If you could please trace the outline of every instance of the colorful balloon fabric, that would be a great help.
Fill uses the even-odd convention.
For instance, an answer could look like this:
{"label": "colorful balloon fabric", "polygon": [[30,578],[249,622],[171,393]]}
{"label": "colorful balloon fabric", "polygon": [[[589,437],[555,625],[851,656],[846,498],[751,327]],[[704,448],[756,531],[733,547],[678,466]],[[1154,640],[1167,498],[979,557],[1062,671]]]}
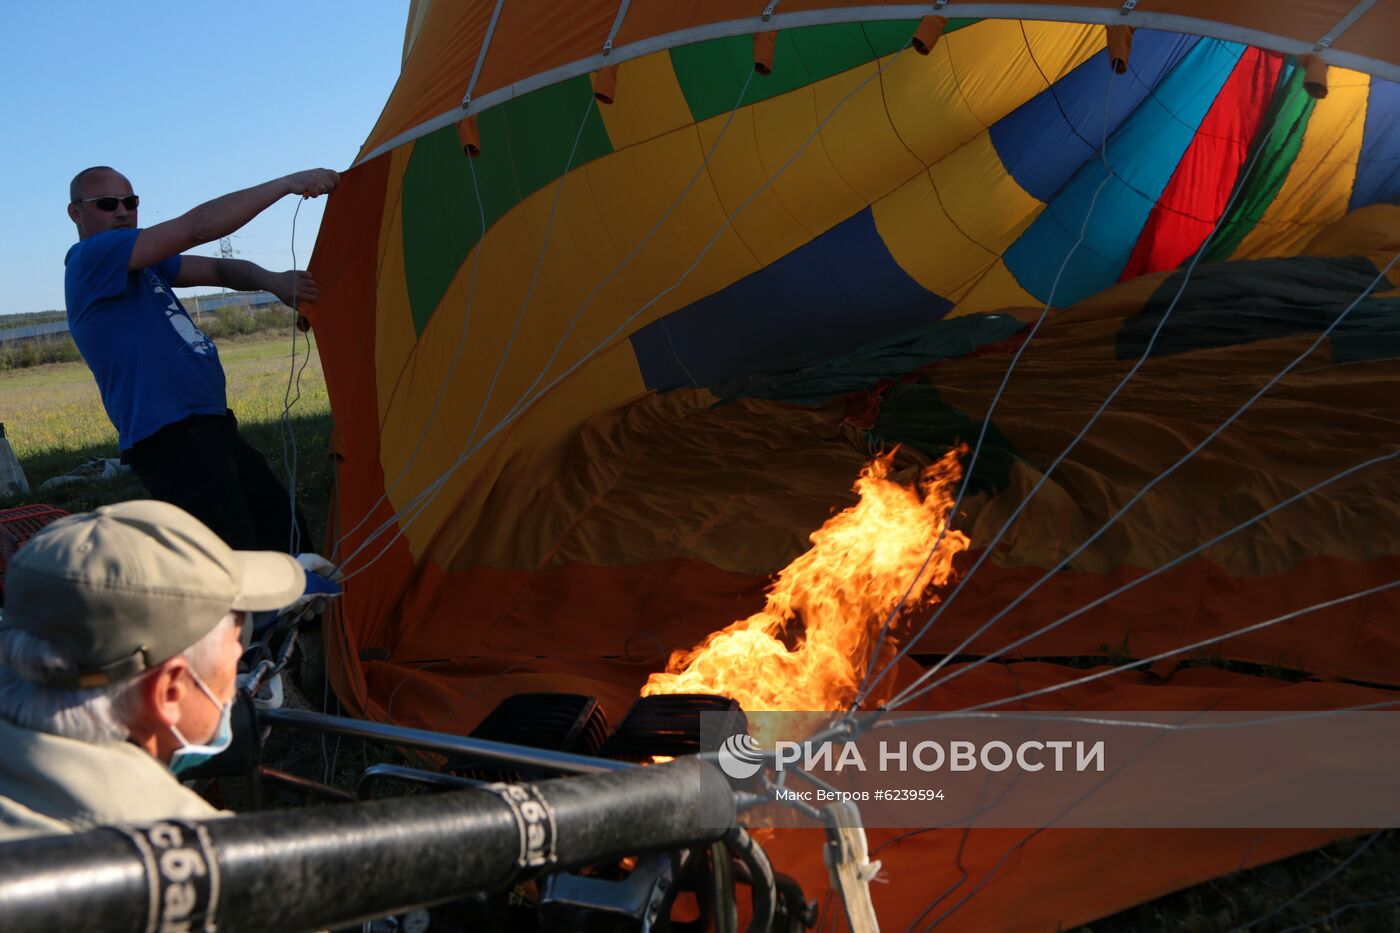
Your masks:
{"label": "colorful balloon fabric", "polygon": [[[547,47],[499,46],[476,68],[490,3],[451,13],[420,3],[411,17],[403,79],[371,141],[329,204],[312,265],[323,299],[311,310],[334,409],[338,491],[330,534],[348,577],[331,641],[332,681],[343,703],[368,718],[465,733],[508,695],[550,689],[596,695],[615,724],[669,655],[761,607],[766,585],[833,511],[851,504],[853,479],[874,453],[900,444],[895,465],[912,469],[985,434],[956,523],[973,541],[959,568],[992,553],[894,673],[885,696],[947,651],[976,657],[1018,646],[915,702],[940,710],[1009,698],[1400,579],[1400,478],[1391,459],[1330,479],[1400,448],[1400,272],[1391,265],[1400,246],[1400,85],[1380,76],[1201,34],[1016,19],[833,22],[682,41],[647,3],[620,28],[661,36],[657,50],[551,81]],[[874,888],[882,923],[974,930],[1068,928],[1205,879],[1323,844],[1356,830],[872,831],[889,884]],[[1400,680],[1400,590],[1391,589],[1014,706],[1038,709],[1329,709],[1393,699]],[[767,844],[777,866],[825,896],[820,842],[794,830]],[[434,127],[432,95],[459,94],[476,69],[483,88],[515,87],[510,98]],[[1155,570],[1157,575],[1042,635],[1037,629]],[[614,20],[587,3],[574,13],[606,31]],[[1026,590],[1031,591],[984,634],[962,642]],[[997,529],[1049,474],[1003,537]],[[522,27],[503,4],[500,35]],[[581,27],[560,13],[560,44]],[[933,25],[927,55],[909,42]]]}

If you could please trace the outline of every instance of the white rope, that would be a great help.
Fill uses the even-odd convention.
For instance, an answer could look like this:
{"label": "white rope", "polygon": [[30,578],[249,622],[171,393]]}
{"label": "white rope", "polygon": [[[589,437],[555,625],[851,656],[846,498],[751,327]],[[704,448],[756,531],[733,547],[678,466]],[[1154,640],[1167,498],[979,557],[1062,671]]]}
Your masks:
{"label": "white rope", "polygon": [[[1171,560],[1095,599],[1033,632],[999,648],[998,652],[1009,652],[1024,644],[1145,583],[1196,556],[1235,534],[1264,520],[1280,510],[1305,498],[1318,490],[1368,469],[1400,458],[1400,447],[1388,454],[1378,456],[1334,474],[1177,556]],[[947,681],[940,681],[902,699],[906,703]],[[1182,651],[1195,649],[1204,645],[1194,644],[1150,660],[1155,661]],[[1239,631],[1233,631],[1209,641],[1213,643],[1234,637]],[[1127,670],[1148,662],[1134,661],[1121,668]]]}
{"label": "white rope", "polygon": [[[458,366],[468,333],[478,278],[477,277],[486,227],[483,202],[474,159],[469,155],[467,159],[478,209],[480,226],[476,245],[473,250],[472,265],[463,322],[452,358],[435,394],[433,406],[420,431],[413,449],[390,483],[354,526],[340,535],[332,551],[336,550],[360,528],[390,496],[417,460],[440,410]],[[550,244],[555,218],[564,182],[572,167],[583,131],[594,106],[593,97],[589,98],[563,172],[558,181],[542,248],[536,262],[525,298],[517,314],[510,337],[500,359],[477,417],[477,425],[483,416],[504,365],[517,337]]]}
{"label": "white rope", "polygon": [[[1175,462],[1148,482],[1079,546],[957,646],[900,693],[889,705],[894,706],[915,696],[914,690],[934,676],[955,656],[1082,553],[1122,516],[1158,484],[1187,462],[1245,413],[1259,399],[1317,349],[1321,344],[1376,287],[1400,258],[1398,250],[1366,287],[1318,336],[1306,349],[1287,364],[1219,425]],[[960,674],[998,656],[999,651],[973,662],[969,667],[959,669]],[[1154,341],[1170,312],[1170,306],[1152,336]],[[1184,283],[1171,304],[1173,308],[1185,287]],[[1209,241],[1208,237],[1196,257],[1201,255]],[[938,682],[944,683],[959,675],[955,674]]]}
{"label": "white rope", "polygon": [[290,242],[292,277],[291,352],[287,385],[284,391],[284,405],[280,420],[282,449],[287,484],[289,524],[288,554],[297,555],[301,551],[300,532],[297,520],[297,496],[298,452],[295,432],[291,420],[291,408],[301,399],[301,377],[310,358],[310,344],[308,336],[306,358],[300,370],[297,369],[297,319],[299,313],[297,291],[298,281],[295,237],[297,218],[304,198],[298,198],[292,219]]}
{"label": "white rope", "polygon": [[1049,314],[1062,277],[1070,261],[1086,238],[1089,222],[1102,190],[1116,174],[1107,159],[1108,127],[1111,95],[1116,75],[1111,69],[1105,89],[1101,144],[1098,148],[1099,158],[1107,173],[1094,192],[1082,222],[1078,237],[1060,264],[1045,303],[1027,335],[1017,348],[986,411],[956,498],[933,544],[899,600],[887,615],[868,659],[865,671],[852,704],[853,708],[863,702],[869,691],[900,658],[898,654],[878,676],[873,676],[879,650],[895,620],[904,609],[913,590],[937,552],[968,491],[972,475],[978,462],[993,415],[1022,356]]}
{"label": "white rope", "polygon": [[[883,642],[899,613],[903,611],[915,583],[920,577],[940,545],[948,529],[948,523],[944,526],[920,569],[899,601],[885,619],[876,643],[876,648],[871,654],[865,675],[852,703],[852,708],[856,708],[867,699],[872,688],[889,673],[935,623],[986,559],[1009,527],[1029,503],[1059,463],[1090,428],[1102,412],[1136,371],[1134,367],[1093,416],[1083,429],[1043,475],[999,531],[970,570],[965,574],[954,591],[935,612],[915,636],[911,638],[881,670],[879,675],[871,676],[879,651],[879,647]],[[1050,309],[1061,278],[1072,256],[1085,239],[1088,221],[1100,192],[1110,178],[1115,178],[1126,187],[1151,200],[1146,193],[1141,191],[1117,174],[1107,159],[1109,99],[1114,73],[1110,71],[1109,83],[1106,88],[1102,138],[1099,150],[1099,157],[1107,174],[1096,190],[1082,225],[1079,237],[1059,267],[1045,305],[1030,331],[1015,353],[983,420],[974,450],[950,515],[955,516],[965,496],[993,414],[1001,398],[1012,372],[1016,367],[1027,346],[1038,332]],[[1227,216],[1235,198],[1242,189],[1263,147],[1261,142],[1243,176],[1239,179],[1230,199],[1221,215],[1221,219]],[[1148,89],[1147,97],[1156,100],[1165,112],[1178,121],[1186,125],[1171,109],[1157,100],[1155,85]],[[1042,74],[1054,94],[1054,85],[1042,70]],[[1202,251],[1215,233],[1214,228],[1201,247]],[[1145,359],[1151,348],[1150,344],[1139,364]],[[1265,139],[1272,135],[1273,129],[1272,124]],[[1199,252],[1192,263],[1192,270],[1199,257]],[[1238,60],[1238,55],[1229,67],[1233,67]],[[1225,66],[1219,66],[1217,72],[1224,70]],[[1217,219],[1217,228],[1221,221]],[[1064,119],[1070,120],[1067,114]],[[1157,337],[1154,331],[1153,340]]]}
{"label": "white rope", "polygon": [[1275,120],[1257,147],[1210,232],[1203,240],[1181,278],[1180,285],[1146,343],[1140,356],[1114,387],[1068,444],[1041,474],[1029,492],[1016,506],[948,597],[942,601],[917,633],[908,640],[867,687],[863,700],[871,688],[890,672],[934,625],[993,552],[995,548],[1057,468],[1078,444],[1151,356],[1158,337],[1175,310],[1199,262],[1242,191],[1277,124]]}
{"label": "white rope", "polygon": [[[541,376],[552,365],[558,353],[572,332],[584,309],[596,294],[613,278],[620,273],[655,235],[664,223],[689,193],[693,186],[704,173],[708,167],[710,160],[727,131],[732,121],[734,115],[742,104],[752,78],[752,72],[743,84],[738,97],[725,122],[711,147],[702,160],[701,164],[691,178],[661,216],[643,236],[630,253],[619,262],[610,273],[603,278],[590,292],[584,299],[575,311],[572,320],[559,340],[545,365],[541,371]],[[382,524],[368,535],[351,555],[352,557],[358,555],[368,543],[372,541],[403,517],[406,517],[411,509],[414,517],[421,509],[413,509],[414,502],[411,500],[400,513],[396,511],[394,516]],[[387,490],[366,513],[364,517],[349,531],[342,535],[337,546],[347,540],[353,533],[359,529],[379,505],[388,497],[389,491]],[[474,438],[486,408],[484,401],[467,442],[468,447]],[[457,468],[456,463],[437,478],[442,481]],[[496,381],[502,371],[499,363],[491,385],[493,392]],[[534,274],[538,276],[543,259],[543,254],[540,255]],[[444,380],[443,386],[438,395],[439,403],[445,392],[447,380]],[[482,238],[484,239],[485,220],[482,214]],[[539,376],[531,385],[530,390],[538,384]],[[473,184],[477,183],[473,164]],[[480,249],[478,248],[474,262],[479,259]],[[400,471],[400,478],[406,473],[405,469]],[[478,190],[478,204],[480,204],[479,188]],[[514,411],[516,406],[513,406],[509,413]],[[530,290],[533,291],[533,278]],[[514,333],[511,339],[512,344],[514,340]],[[382,555],[383,550],[375,559]],[[473,291],[475,279],[473,277]],[[574,144],[577,146],[577,137]],[[472,275],[475,277],[475,268]],[[419,445],[421,449],[421,436]],[[559,184],[562,185],[562,177]],[[519,322],[517,318],[517,329]]]}
{"label": "white rope", "polygon": [[[639,316],[686,280],[732,223],[745,209],[794,163],[847,101],[878,77],[901,56],[903,48],[839,100],[828,114],[777,171],[771,175],[733,211],[729,213],[689,267],[670,285],[634,311],[591,349],[546,385],[531,395],[530,389],[481,440],[461,454],[437,480],[407,504],[406,508],[416,508],[416,513],[403,522],[391,540],[367,563],[346,575],[347,580],[383,556],[423,510],[421,503],[432,498],[456,469],[528,407],[571,375],[605,348]],[[536,385],[552,363],[553,356],[532,385]],[[372,540],[377,531],[356,550],[356,555]],[[393,520],[382,525],[380,529],[387,529]],[[575,316],[575,322],[582,309],[582,305]]]}

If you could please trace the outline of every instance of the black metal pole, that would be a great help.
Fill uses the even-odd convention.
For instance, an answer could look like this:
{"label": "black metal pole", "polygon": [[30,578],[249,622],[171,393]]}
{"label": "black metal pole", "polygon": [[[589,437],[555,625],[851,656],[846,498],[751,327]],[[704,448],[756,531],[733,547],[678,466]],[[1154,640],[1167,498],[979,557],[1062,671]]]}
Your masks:
{"label": "black metal pole", "polygon": [[259,711],[260,720],[275,726],[305,730],[323,734],[345,735],[388,744],[405,746],[450,754],[466,754],[474,757],[566,773],[591,773],[628,770],[638,767],[634,763],[455,735],[295,709],[271,709]]}
{"label": "black metal pole", "polygon": [[77,835],[45,837],[0,845],[0,925],[7,929],[138,931],[217,928],[220,932],[321,930],[501,887],[525,876],[600,862],[630,854],[705,844],[722,838],[735,816],[733,791],[719,770],[694,758],[668,764],[522,785],[296,810],[276,811],[205,821],[175,821],[139,828],[104,828]]}

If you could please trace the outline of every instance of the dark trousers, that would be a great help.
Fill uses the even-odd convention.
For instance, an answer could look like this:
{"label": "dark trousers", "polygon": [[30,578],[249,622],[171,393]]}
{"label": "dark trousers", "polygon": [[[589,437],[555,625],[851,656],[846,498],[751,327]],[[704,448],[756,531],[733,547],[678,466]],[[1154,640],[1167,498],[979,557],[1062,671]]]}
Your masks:
{"label": "dark trousers", "polygon": [[[242,439],[232,410],[223,415],[194,415],[168,425],[123,452],[122,460],[129,464],[154,498],[175,504],[197,517],[234,549],[290,551],[292,527],[288,493],[262,454]],[[298,543],[293,552],[313,550],[313,542],[300,507],[296,512]]]}

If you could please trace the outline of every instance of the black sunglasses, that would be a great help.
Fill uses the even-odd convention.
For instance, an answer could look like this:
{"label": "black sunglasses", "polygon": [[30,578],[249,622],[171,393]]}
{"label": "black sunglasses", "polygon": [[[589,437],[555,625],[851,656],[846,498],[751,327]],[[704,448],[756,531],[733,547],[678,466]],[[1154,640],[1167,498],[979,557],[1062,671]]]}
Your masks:
{"label": "black sunglasses", "polygon": [[76,203],[92,203],[100,210],[106,212],[114,212],[120,202],[128,210],[136,210],[139,204],[139,196],[133,194],[121,197],[113,196],[103,196],[80,199]]}

